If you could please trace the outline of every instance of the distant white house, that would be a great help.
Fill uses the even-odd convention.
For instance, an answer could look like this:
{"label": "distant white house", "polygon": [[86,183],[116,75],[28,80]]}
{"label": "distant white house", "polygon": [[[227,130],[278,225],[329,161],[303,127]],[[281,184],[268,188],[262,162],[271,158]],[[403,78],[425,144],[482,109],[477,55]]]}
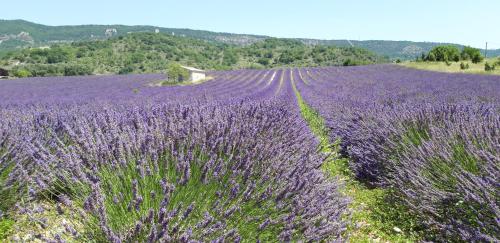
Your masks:
{"label": "distant white house", "polygon": [[181,67],[185,69],[189,72],[190,80],[188,81],[194,82],[198,82],[198,81],[206,79],[206,72],[203,70],[197,69],[192,67],[182,66]]}

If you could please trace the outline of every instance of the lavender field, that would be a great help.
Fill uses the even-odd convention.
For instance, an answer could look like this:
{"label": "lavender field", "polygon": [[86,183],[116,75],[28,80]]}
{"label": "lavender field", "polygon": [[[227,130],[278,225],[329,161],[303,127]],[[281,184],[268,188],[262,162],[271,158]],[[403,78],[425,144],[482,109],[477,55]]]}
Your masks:
{"label": "lavender field", "polygon": [[[224,242],[350,241],[360,225],[355,216],[357,208],[352,207],[358,199],[345,191],[349,184],[357,183],[367,190],[383,190],[390,205],[404,209],[412,223],[410,240],[497,242],[500,238],[499,178],[500,174],[500,76],[447,74],[415,70],[393,65],[224,71],[211,71],[212,80],[194,86],[154,86],[164,76],[158,74],[136,75],[31,78],[0,81],[0,218],[8,228],[4,236],[5,241],[102,242]],[[391,233],[406,236],[408,229],[397,230]],[[345,166],[335,161],[346,161]]]}

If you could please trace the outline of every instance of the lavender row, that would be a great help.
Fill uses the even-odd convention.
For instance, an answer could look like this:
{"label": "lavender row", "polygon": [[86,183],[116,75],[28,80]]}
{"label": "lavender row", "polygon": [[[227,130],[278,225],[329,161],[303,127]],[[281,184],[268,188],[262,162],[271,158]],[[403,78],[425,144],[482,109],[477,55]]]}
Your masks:
{"label": "lavender row", "polygon": [[[162,75],[139,75],[61,78],[40,78],[3,81],[0,85],[0,171],[9,175],[2,192],[13,191],[26,202],[55,198],[61,206],[79,205],[84,209],[79,218],[82,224],[96,225],[97,232],[69,227],[65,235],[41,235],[42,239],[60,239],[86,241],[91,237],[112,242],[145,241],[212,241],[216,242],[245,240],[282,241],[302,239],[309,240],[341,240],[345,231],[348,199],[339,194],[336,182],[327,180],[319,169],[325,158],[316,152],[317,140],[310,132],[297,110],[288,72],[280,70],[213,72],[214,79],[200,85],[179,87],[156,87],[150,85],[161,79]],[[17,208],[24,206],[17,202]]]}
{"label": "lavender row", "polygon": [[390,65],[343,68],[301,69],[297,76],[302,76],[298,86],[305,100],[324,116],[329,127],[332,140],[341,139],[344,154],[351,157],[350,166],[357,178],[371,186],[384,187],[394,190],[399,198],[422,218],[430,232],[436,232],[434,240],[498,241],[499,223],[498,184],[500,173],[500,133],[500,76],[491,76],[447,74],[413,70]]}

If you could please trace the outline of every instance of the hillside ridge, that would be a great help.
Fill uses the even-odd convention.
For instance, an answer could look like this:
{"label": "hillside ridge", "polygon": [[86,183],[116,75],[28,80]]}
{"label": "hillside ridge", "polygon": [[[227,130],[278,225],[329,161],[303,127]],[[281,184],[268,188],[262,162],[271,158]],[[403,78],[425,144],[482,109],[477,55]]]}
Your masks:
{"label": "hillside ridge", "polygon": [[[0,20],[0,53],[22,48],[27,47],[36,47],[45,46],[58,43],[66,43],[80,41],[100,40],[115,36],[120,36],[135,32],[157,32],[184,37],[189,37],[202,40],[242,46],[250,45],[272,37],[268,36],[251,34],[238,34],[223,32],[217,32],[184,28],[171,28],[159,27],[148,25],[135,25],[131,26],[127,25],[75,25],[53,26],[39,24],[23,20]],[[419,55],[423,52],[427,52],[435,46],[450,43],[382,40],[327,40],[304,38],[288,38],[298,40],[308,45],[333,45],[341,47],[348,47],[353,46],[363,48],[371,51],[379,55],[387,57],[394,60],[399,59],[407,60],[412,59]],[[500,55],[500,50],[488,50],[489,55],[494,56]],[[452,44],[461,47],[464,45],[456,44]]]}

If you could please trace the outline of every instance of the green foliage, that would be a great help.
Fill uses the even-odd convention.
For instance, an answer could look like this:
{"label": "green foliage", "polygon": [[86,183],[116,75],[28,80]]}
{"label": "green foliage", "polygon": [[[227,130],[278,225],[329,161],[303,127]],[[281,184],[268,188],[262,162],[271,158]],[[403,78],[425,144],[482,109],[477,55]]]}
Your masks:
{"label": "green foliage", "polygon": [[56,47],[49,49],[48,49],[46,57],[47,57],[47,63],[51,64],[52,63],[57,63],[66,62],[70,60],[72,55],[71,51],[66,49],[61,48],[56,46]]}
{"label": "green foliage", "polygon": [[[59,26],[49,26],[37,24],[22,20],[0,20],[0,33],[5,34],[16,35],[23,31],[29,33],[31,40],[11,39],[3,42],[0,46],[0,57],[10,51],[26,47],[46,46],[56,42],[69,42],[90,41],[107,39],[105,32],[106,29],[117,29],[117,38],[125,38],[130,33],[148,32],[152,33],[157,29],[162,33],[178,36],[184,36],[214,43],[234,44],[240,46],[245,46],[265,40],[270,37],[257,35],[222,33],[185,29],[166,28],[151,26],[102,25]],[[389,58],[394,60],[398,58],[404,60],[409,60],[423,52],[427,53],[434,47],[442,44],[429,42],[393,41],[389,41],[369,40],[365,41],[327,40],[316,40],[300,39],[299,41],[308,45],[348,47],[352,44],[357,47],[369,50],[381,56]],[[491,56],[496,56],[500,55],[500,50],[490,50]]]}
{"label": "green foliage", "polygon": [[238,59],[239,59],[237,54],[236,51],[230,48],[223,52],[223,58],[222,65],[227,66],[231,66],[235,65],[238,61]]}
{"label": "green foliage", "polygon": [[484,57],[482,55],[480,50],[476,48],[468,47],[470,46],[465,46],[462,51],[461,54],[461,60],[470,60],[475,64],[479,63],[484,60]]}
{"label": "green foliage", "polygon": [[430,52],[427,56],[425,60],[427,61],[431,61],[432,62],[437,60],[436,56],[434,52]]}
{"label": "green foliage", "polygon": [[468,63],[461,62],[460,65],[460,69],[462,70],[466,70],[470,68]]}
{"label": "green foliage", "polygon": [[264,66],[268,66],[270,63],[270,59],[268,58],[261,58],[256,61],[260,64]]}
{"label": "green foliage", "polygon": [[353,60],[349,58],[347,59],[343,62],[343,66],[353,66],[362,65],[361,63],[356,60]]}
{"label": "green foliage", "polygon": [[[427,55],[422,54],[422,60],[434,62],[434,61],[445,62],[449,66],[451,65],[450,61],[458,62],[459,60],[466,61],[471,61],[475,64],[482,62],[484,59],[479,49],[467,46],[463,47],[462,51],[460,53],[457,46],[453,45],[440,45],[442,46],[437,46],[432,49]],[[467,69],[464,63],[463,69],[461,64],[461,69],[463,70]]]}
{"label": "green foliage", "polygon": [[12,72],[15,77],[23,78],[30,77],[32,75],[31,72],[26,69],[19,69],[17,70],[16,70]]}
{"label": "green foliage", "polygon": [[64,76],[68,76],[87,75],[91,75],[93,71],[91,67],[86,65],[78,65],[72,64],[74,65],[68,65],[64,67]]}
{"label": "green foliage", "polygon": [[169,64],[167,69],[167,73],[169,81],[174,82],[181,82],[189,80],[189,72],[179,64],[174,62],[173,62]]}
{"label": "green foliage", "polygon": [[[432,49],[429,53],[426,59],[426,60],[431,61],[453,61],[458,62],[460,59],[460,53],[459,48],[453,45],[443,45],[441,46],[437,46]],[[429,56],[432,55],[432,57]]]}
{"label": "green foliage", "polygon": [[6,219],[2,219],[0,216],[0,241],[6,240],[7,236],[10,234],[12,227],[13,226],[15,222],[13,220],[5,218]]}
{"label": "green foliage", "polygon": [[60,64],[31,64],[21,65],[14,67],[11,73],[15,77],[23,78],[24,77],[33,77],[56,76],[61,76],[88,75],[93,74],[93,69],[91,65],[85,63],[79,64],[74,63],[66,64],[62,63]]}
{"label": "green foliage", "polygon": [[495,65],[493,64],[488,63],[490,62],[486,62],[485,65],[485,71],[489,72],[490,71],[494,71],[495,69]]}
{"label": "green foliage", "polygon": [[118,74],[128,74],[133,72],[134,71],[134,67],[132,65],[128,65],[119,69]]}
{"label": "green foliage", "polygon": [[15,69],[27,69],[32,76],[83,75],[87,74],[114,73],[124,74],[131,73],[145,73],[164,72],[169,63],[175,62],[183,65],[194,66],[204,69],[222,70],[248,68],[270,68],[286,66],[309,66],[360,65],[384,62],[386,60],[368,51],[359,48],[326,46],[310,46],[296,40],[271,38],[246,46],[236,46],[162,34],[148,33],[135,33],[103,40],[78,42],[53,46],[49,48],[39,48],[19,50],[8,54],[1,58],[0,61],[8,63],[21,62]]}

